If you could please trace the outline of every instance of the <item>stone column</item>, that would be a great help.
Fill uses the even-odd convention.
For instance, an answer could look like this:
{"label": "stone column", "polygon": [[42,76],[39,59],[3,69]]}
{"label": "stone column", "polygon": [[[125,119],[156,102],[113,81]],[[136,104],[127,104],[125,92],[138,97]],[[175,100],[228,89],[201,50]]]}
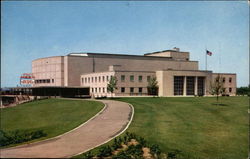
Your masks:
{"label": "stone column", "polygon": [[194,92],[194,95],[198,95],[198,78],[199,77],[195,76],[195,85],[194,90],[195,88]]}
{"label": "stone column", "polygon": [[184,80],[183,91],[183,96],[186,96],[186,76],[184,76]]}

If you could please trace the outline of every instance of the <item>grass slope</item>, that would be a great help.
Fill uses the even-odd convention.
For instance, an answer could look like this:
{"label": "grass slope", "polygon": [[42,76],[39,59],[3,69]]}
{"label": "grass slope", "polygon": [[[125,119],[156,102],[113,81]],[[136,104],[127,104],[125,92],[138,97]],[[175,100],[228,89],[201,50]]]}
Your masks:
{"label": "grass slope", "polygon": [[182,151],[188,158],[213,158],[240,159],[247,158],[248,148],[248,125],[249,127],[248,118],[248,97],[221,97],[220,100],[221,106],[216,105],[216,99],[212,97],[192,98],[185,97],[183,98],[121,98],[116,100],[118,100],[130,103],[135,107],[135,114],[134,119],[128,130],[146,138],[150,142],[159,144],[163,152],[167,152],[171,149],[177,149]]}
{"label": "grass slope", "polygon": [[20,105],[16,107],[1,109],[1,129],[5,131],[13,131],[18,129],[23,130],[43,130],[48,136],[32,141],[32,142],[56,136],[64,133],[76,127],[82,123],[86,121],[93,116],[103,108],[103,104],[99,102],[91,101],[76,100],[56,99],[49,99],[45,100],[37,101]]}

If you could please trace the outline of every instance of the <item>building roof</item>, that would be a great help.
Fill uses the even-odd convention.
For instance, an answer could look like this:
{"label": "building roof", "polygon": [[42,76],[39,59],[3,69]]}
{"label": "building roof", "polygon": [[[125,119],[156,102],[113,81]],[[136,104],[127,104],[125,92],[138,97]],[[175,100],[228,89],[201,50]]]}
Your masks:
{"label": "building roof", "polygon": [[174,50],[162,50],[164,51],[160,51],[149,53],[144,54],[145,57],[145,55],[149,55],[156,54],[166,52],[170,52],[183,53],[189,53],[187,52],[180,51]]}
{"label": "building roof", "polygon": [[91,57],[100,56],[98,57],[103,56],[109,56],[124,57],[134,57],[145,58],[149,58],[147,59],[152,58],[150,59],[154,58],[157,58],[173,60],[173,58],[172,57],[168,57],[152,56],[136,55],[123,54],[119,54],[103,53],[94,53],[85,52],[81,53],[70,53],[66,56],[81,56],[85,57],[83,56]]}

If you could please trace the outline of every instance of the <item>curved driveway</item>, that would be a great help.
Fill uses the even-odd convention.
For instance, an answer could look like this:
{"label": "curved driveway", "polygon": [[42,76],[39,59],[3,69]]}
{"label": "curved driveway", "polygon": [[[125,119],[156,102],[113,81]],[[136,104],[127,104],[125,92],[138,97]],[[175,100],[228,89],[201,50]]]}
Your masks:
{"label": "curved driveway", "polygon": [[117,135],[126,128],[132,118],[131,114],[133,110],[127,103],[117,101],[105,100],[100,100],[106,104],[106,108],[98,115],[91,120],[82,125],[76,129],[70,132],[54,138],[39,142],[30,144],[23,145],[16,147],[4,149],[0,149],[0,157],[3,158],[65,158],[73,156],[82,152],[86,152],[90,149],[102,144],[108,141],[113,137]]}

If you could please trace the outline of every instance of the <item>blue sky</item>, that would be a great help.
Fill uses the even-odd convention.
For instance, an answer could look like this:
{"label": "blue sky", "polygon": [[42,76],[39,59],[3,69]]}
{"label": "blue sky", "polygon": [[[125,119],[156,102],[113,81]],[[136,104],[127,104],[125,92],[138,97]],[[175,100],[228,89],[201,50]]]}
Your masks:
{"label": "blue sky", "polygon": [[37,58],[50,56],[65,55],[72,52],[91,52],[133,54],[143,55],[145,53],[170,49],[174,47],[178,47],[183,51],[190,51],[191,60],[199,61],[199,69],[205,69],[205,48],[214,53],[212,57],[208,57],[208,69],[217,72],[237,73],[237,86],[246,86],[249,82],[249,6],[246,1],[235,1],[225,2],[221,1],[209,2],[196,2],[160,1],[156,2],[148,1],[127,1],[117,2],[111,1],[103,2],[93,1],[95,2],[79,1],[72,2],[68,1],[51,2],[47,1],[22,1],[20,2],[8,1],[2,2],[1,33],[2,42],[1,45],[1,87],[10,86],[16,86],[19,82],[19,78],[21,74],[31,72],[31,61]]}

